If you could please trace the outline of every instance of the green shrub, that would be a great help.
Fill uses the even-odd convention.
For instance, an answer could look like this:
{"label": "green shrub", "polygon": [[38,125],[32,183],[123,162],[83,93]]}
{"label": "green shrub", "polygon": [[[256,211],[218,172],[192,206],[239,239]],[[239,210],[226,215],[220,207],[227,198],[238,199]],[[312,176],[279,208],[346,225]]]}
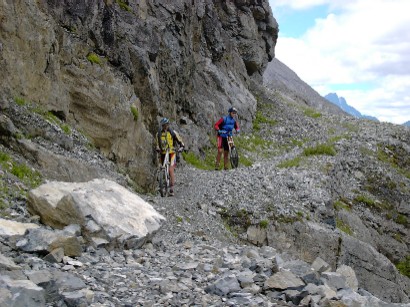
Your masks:
{"label": "green shrub", "polygon": [[304,156],[319,155],[325,155],[334,156],[336,155],[336,151],[333,145],[325,144],[319,144],[318,146],[306,148],[304,151]]}
{"label": "green shrub", "polygon": [[95,64],[101,65],[102,63],[101,59],[96,53],[92,52],[87,55],[87,60],[92,63]]}
{"label": "green shrub", "polygon": [[137,108],[133,105],[131,107],[130,106],[131,112],[134,118],[135,123],[136,122],[138,121],[139,113]]}
{"label": "green shrub", "polygon": [[396,267],[401,274],[410,278],[410,255],[409,255],[397,264],[396,263]]}
{"label": "green shrub", "polygon": [[259,223],[259,227],[263,229],[266,229],[268,226],[269,225],[269,221],[267,220],[261,220]]}

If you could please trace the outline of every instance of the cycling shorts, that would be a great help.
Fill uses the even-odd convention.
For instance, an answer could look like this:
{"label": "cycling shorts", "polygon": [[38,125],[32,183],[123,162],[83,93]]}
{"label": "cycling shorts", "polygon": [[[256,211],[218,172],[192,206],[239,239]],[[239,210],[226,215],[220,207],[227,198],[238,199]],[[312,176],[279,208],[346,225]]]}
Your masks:
{"label": "cycling shorts", "polygon": [[229,147],[227,139],[227,137],[218,136],[217,139],[217,145],[218,149],[221,148],[222,148],[226,151],[229,151]]}
{"label": "cycling shorts", "polygon": [[[176,154],[174,153],[170,153],[169,156],[170,162],[170,166],[175,166],[176,164]],[[161,165],[164,162],[165,154],[161,154]]]}

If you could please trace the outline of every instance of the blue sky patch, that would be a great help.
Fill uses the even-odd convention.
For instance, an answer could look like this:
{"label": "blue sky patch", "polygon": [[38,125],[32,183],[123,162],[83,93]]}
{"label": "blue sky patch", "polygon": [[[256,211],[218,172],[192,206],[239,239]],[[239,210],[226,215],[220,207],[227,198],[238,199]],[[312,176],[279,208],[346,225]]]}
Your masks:
{"label": "blue sky patch", "polygon": [[315,25],[315,19],[320,18],[325,18],[329,13],[327,5],[321,5],[302,10],[293,10],[288,7],[279,7],[274,9],[273,13],[279,25],[279,36],[290,37],[296,38],[302,36],[307,30]]}

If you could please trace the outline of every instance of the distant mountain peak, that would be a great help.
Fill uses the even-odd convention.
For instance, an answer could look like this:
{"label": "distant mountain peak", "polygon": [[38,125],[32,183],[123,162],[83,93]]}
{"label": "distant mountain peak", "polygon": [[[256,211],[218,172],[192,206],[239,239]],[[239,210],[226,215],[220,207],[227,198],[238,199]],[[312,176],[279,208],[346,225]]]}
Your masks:
{"label": "distant mountain peak", "polygon": [[330,93],[324,96],[324,98],[325,98],[330,102],[337,106],[347,113],[357,118],[369,119],[370,120],[379,121],[376,117],[365,115],[363,115],[357,110],[353,107],[349,105],[343,97],[339,97],[336,93]]}

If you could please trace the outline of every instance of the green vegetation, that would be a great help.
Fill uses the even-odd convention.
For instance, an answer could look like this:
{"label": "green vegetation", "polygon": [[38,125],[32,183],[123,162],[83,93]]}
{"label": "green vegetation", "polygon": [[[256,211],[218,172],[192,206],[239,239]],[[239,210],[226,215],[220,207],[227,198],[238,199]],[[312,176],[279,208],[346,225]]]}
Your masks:
{"label": "green vegetation", "polygon": [[392,210],[393,208],[393,206],[387,203],[373,200],[373,199],[365,195],[361,194],[360,194],[353,199],[353,202],[359,204],[359,203],[362,204],[366,205],[366,206],[377,210],[380,211]]}
{"label": "green vegetation", "polygon": [[3,152],[0,152],[0,164],[4,167],[2,168],[6,168],[7,166],[7,162],[11,161],[11,159],[9,155]]}
{"label": "green vegetation", "polygon": [[344,223],[341,219],[336,218],[336,227],[345,233],[351,236],[353,235],[353,231],[351,229],[348,224]]}
{"label": "green vegetation", "polygon": [[300,222],[303,220],[302,216],[297,214],[293,216],[291,215],[286,215],[282,214],[278,215],[273,214],[271,217],[271,219],[279,223],[288,224],[292,224],[298,221]]}
{"label": "green vegetation", "polygon": [[305,108],[304,110],[304,114],[309,117],[314,118],[318,118],[322,116],[322,114],[321,113],[316,111],[313,109],[309,108]]}
{"label": "green vegetation", "polygon": [[24,164],[13,161],[11,157],[7,154],[3,152],[0,152],[0,164],[3,170],[11,173],[21,180],[23,183],[32,188],[37,187],[41,182],[41,177],[40,173],[30,168]]}
{"label": "green vegetation", "polygon": [[11,173],[17,177],[24,183],[28,186],[33,187],[37,187],[41,182],[41,177],[40,173],[34,170],[33,170],[26,165],[24,164],[13,163],[12,167],[10,171]]}
{"label": "green vegetation", "polygon": [[393,235],[393,238],[397,241],[401,243],[404,243],[402,238],[400,234],[396,233]]}
{"label": "green vegetation", "polygon": [[269,221],[267,220],[261,220],[259,223],[259,227],[263,229],[266,229],[268,226],[269,225]]}
{"label": "green vegetation", "polygon": [[349,132],[356,133],[359,131],[359,127],[350,123],[343,123],[343,127],[349,131]]}
{"label": "green vegetation", "polygon": [[300,140],[293,139],[292,138],[291,143],[294,147],[302,147],[304,143],[304,141]]}
{"label": "green vegetation", "polygon": [[395,220],[395,222],[399,224],[407,226],[406,225],[408,224],[408,220],[406,216],[402,214],[398,214]]}
{"label": "green vegetation", "polygon": [[32,169],[25,164],[16,162],[11,156],[4,152],[0,152],[0,216],[6,217],[4,211],[14,199],[25,199],[26,197],[27,190],[34,188],[40,185],[42,178],[41,174],[37,171]]}
{"label": "green vegetation", "polygon": [[[235,143],[239,156],[239,164],[248,167],[252,165],[256,159],[273,155],[275,154],[274,150],[279,150],[274,146],[274,142],[265,139],[252,133],[251,135],[240,135],[235,138]],[[183,157],[186,162],[197,168],[207,170],[213,170],[215,165],[215,160],[217,152],[215,137],[211,137],[210,140],[211,146],[202,150],[199,156],[191,152],[184,152]],[[223,163],[223,156],[221,159],[221,168]]]}
{"label": "green vegetation", "polygon": [[332,144],[337,142],[343,139],[348,139],[352,138],[348,135],[337,135],[335,136],[334,136],[329,139],[329,143],[331,143]]}
{"label": "green vegetation", "polygon": [[261,113],[263,112],[258,110],[256,113],[256,116],[253,122],[253,129],[257,131],[260,131],[261,127],[259,126],[262,124],[267,124],[272,126],[276,124],[277,123],[275,120],[267,118]]}
{"label": "green vegetation", "polygon": [[93,64],[97,64],[100,65],[102,64],[102,60],[101,59],[96,53],[92,52],[87,55],[87,60]]}
{"label": "green vegetation", "polygon": [[70,135],[72,131],[71,132],[71,127],[69,125],[65,124],[61,124],[60,126],[62,130],[66,135]]}
{"label": "green vegetation", "polygon": [[207,170],[211,170],[214,169],[215,163],[216,152],[216,148],[215,147],[214,154],[212,157],[210,151],[208,150],[203,160],[192,152],[183,152],[182,155],[185,161],[195,167],[199,169]]}
{"label": "green vegetation", "polygon": [[354,202],[359,203],[361,203],[369,207],[376,207],[375,201],[372,199],[366,196],[361,194],[362,195],[359,195],[354,198]]}
{"label": "green vegetation", "polygon": [[350,211],[351,209],[351,204],[347,204],[344,202],[340,200],[338,200],[334,202],[333,206],[335,210],[339,211],[343,210]]}
{"label": "green vegetation", "polygon": [[245,232],[251,224],[251,213],[250,213],[244,209],[239,209],[241,210],[231,211],[225,210],[221,212],[221,217],[223,218],[225,226],[228,230],[236,236],[237,236],[237,234],[241,232]]}
{"label": "green vegetation", "polygon": [[176,219],[177,223],[182,223],[183,222],[183,218],[180,216],[176,216]]}
{"label": "green vegetation", "polygon": [[334,156],[336,155],[336,151],[333,145],[327,144],[319,144],[318,146],[306,148],[303,153],[304,153],[305,156],[318,155],[325,155]]}
{"label": "green vegetation", "polygon": [[25,105],[26,103],[25,99],[20,97],[15,97],[14,99],[15,103],[21,106]]}
{"label": "green vegetation", "polygon": [[401,274],[410,278],[410,255],[407,256],[401,261],[397,264],[396,263],[396,267]]}
{"label": "green vegetation", "polygon": [[131,8],[122,0],[116,0],[116,2],[120,7],[123,10],[130,12],[132,12]]}
{"label": "green vegetation", "polygon": [[390,164],[394,168],[400,173],[409,179],[410,179],[410,156],[406,154],[406,150],[403,148],[398,146],[378,144],[377,157],[382,162]]}
{"label": "green vegetation", "polygon": [[294,158],[289,160],[286,160],[278,164],[277,167],[282,168],[289,168],[301,166],[300,165],[302,161],[302,158],[299,156],[298,156]]}
{"label": "green vegetation", "polygon": [[138,110],[136,106],[132,105],[130,108],[132,114],[134,118],[134,121],[137,122],[138,120],[139,114]]}

